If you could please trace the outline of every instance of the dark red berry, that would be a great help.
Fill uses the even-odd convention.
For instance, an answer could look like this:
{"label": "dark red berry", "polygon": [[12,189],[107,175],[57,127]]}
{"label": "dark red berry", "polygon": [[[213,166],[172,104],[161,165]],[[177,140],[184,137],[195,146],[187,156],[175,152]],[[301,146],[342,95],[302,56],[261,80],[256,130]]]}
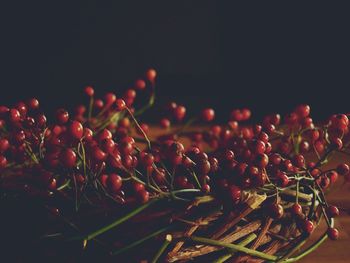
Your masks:
{"label": "dark red berry", "polygon": [[330,227],[329,229],[328,227],[327,233],[328,237],[332,240],[337,240],[339,237],[339,231],[335,228]]}
{"label": "dark red berry", "polygon": [[229,190],[229,194],[230,200],[233,204],[235,204],[239,202],[241,198],[241,190],[238,186],[232,185],[231,185],[228,190]]}
{"label": "dark red berry", "polygon": [[343,164],[339,164],[336,169],[336,170],[338,173],[339,174],[344,176],[345,175],[349,173],[350,169],[348,165],[349,164],[341,163]]}
{"label": "dark red berry", "polygon": [[310,234],[312,233],[314,229],[314,225],[312,221],[305,219],[307,220],[304,220],[301,224],[301,228],[306,234]]}
{"label": "dark red berry", "polygon": [[284,210],[282,206],[282,205],[275,203],[271,204],[268,208],[269,214],[272,218],[277,219],[282,218],[283,214],[284,214]]}
{"label": "dark red berry", "polygon": [[146,83],[145,81],[141,79],[137,79],[134,84],[134,87],[139,90],[144,90],[146,87]]}
{"label": "dark red berry", "polygon": [[329,218],[333,218],[338,216],[339,215],[339,211],[337,207],[332,205],[331,205],[327,207],[326,210],[327,215]]}
{"label": "dark red berry", "polygon": [[72,149],[68,148],[66,149],[65,149],[61,152],[60,159],[64,167],[69,168],[73,168],[76,164],[76,158],[77,160],[76,154]]}
{"label": "dark red berry", "polygon": [[20,121],[21,117],[21,116],[20,112],[16,109],[14,109],[14,108],[10,110],[10,119],[12,122],[16,122]]}
{"label": "dark red berry", "polygon": [[115,193],[117,193],[120,189],[122,185],[122,178],[118,175],[113,173],[109,175],[106,181],[106,184],[109,190]]}
{"label": "dark red berry", "polygon": [[180,121],[184,119],[186,112],[186,108],[184,106],[180,105],[178,106],[177,106],[174,112],[174,116],[177,121]]}
{"label": "dark red berry", "polygon": [[56,118],[59,124],[64,124],[68,122],[69,118],[69,114],[66,110],[62,109],[58,109],[56,112]]}

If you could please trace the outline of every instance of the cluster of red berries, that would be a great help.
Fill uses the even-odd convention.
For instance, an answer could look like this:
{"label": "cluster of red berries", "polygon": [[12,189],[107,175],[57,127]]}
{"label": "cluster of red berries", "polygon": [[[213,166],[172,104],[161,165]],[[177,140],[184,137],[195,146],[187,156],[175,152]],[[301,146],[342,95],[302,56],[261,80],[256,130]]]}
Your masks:
{"label": "cluster of red berries", "polygon": [[[139,113],[135,109],[137,93],[149,89],[151,93],[148,107],[153,104],[156,71],[151,69],[146,72],[145,77],[135,81],[134,87],[129,89],[120,97],[113,93],[107,93],[103,99],[96,98],[94,88],[90,86],[85,88],[85,94],[90,101],[87,106],[78,105],[72,114],[64,109],[57,109],[54,122],[47,122],[46,117],[40,110],[38,100],[32,99],[26,102],[20,102],[12,107],[0,106],[0,168],[3,176],[10,179],[4,181],[3,187],[12,188],[22,187],[31,194],[44,196],[62,192],[72,192],[72,188],[83,194],[96,191],[105,195],[107,199],[120,204],[136,203],[146,203],[152,198],[157,198],[174,191],[185,189],[198,189],[204,194],[210,193],[221,199],[227,206],[234,206],[241,202],[243,193],[252,189],[267,193],[269,202],[265,206],[268,215],[274,218],[282,218],[286,212],[294,217],[301,229],[308,234],[313,231],[312,214],[306,213],[309,209],[298,202],[298,196],[292,205],[287,207],[279,197],[285,189],[294,189],[309,194],[311,188],[321,192],[335,182],[340,174],[345,180],[350,181],[349,165],[343,163],[332,169],[324,169],[323,165],[334,151],[346,153],[349,145],[349,122],[347,114],[336,114],[320,127],[314,125],[308,105],[300,105],[282,120],[279,114],[267,115],[260,124],[249,125],[245,122],[251,118],[251,112],[248,108],[232,110],[229,121],[224,125],[213,125],[209,129],[195,130],[192,126],[189,131],[176,127],[170,130],[171,122],[180,123],[186,119],[186,108],[173,102],[166,105],[165,115],[161,116],[160,126],[169,130],[152,141],[147,136],[149,127],[146,123],[139,124],[135,117]],[[201,111],[198,121],[210,122],[215,119],[214,109],[208,108]],[[329,219],[339,215],[337,207],[324,204],[325,208],[325,216]],[[337,239],[338,231],[331,227],[328,232],[330,238]],[[182,141],[183,136],[191,142],[185,147]]]}

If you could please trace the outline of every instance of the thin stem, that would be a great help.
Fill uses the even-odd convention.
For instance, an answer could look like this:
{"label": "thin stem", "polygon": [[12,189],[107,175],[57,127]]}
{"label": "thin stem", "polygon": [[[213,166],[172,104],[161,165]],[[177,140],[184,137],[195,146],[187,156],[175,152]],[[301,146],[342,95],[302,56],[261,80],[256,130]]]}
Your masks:
{"label": "thin stem", "polygon": [[172,236],[169,234],[167,234],[165,238],[165,240],[163,244],[151,262],[152,263],[156,263],[161,256],[164,252],[171,242],[172,240]]}
{"label": "thin stem", "polygon": [[251,249],[245,247],[240,245],[230,244],[211,239],[202,237],[194,236],[193,236],[189,238],[193,241],[210,245],[223,247],[231,249],[237,251],[245,253],[249,255],[258,257],[267,260],[273,261],[277,260],[277,256],[267,254],[262,252]]}
{"label": "thin stem", "polygon": [[133,120],[135,124],[142,134],[147,143],[149,149],[151,149],[151,143],[149,139],[144,131],[141,127],[133,114],[127,106],[126,109]]}
{"label": "thin stem", "polygon": [[162,228],[134,242],[120,249],[110,253],[112,254],[110,255],[114,256],[120,254],[137,246],[152,238],[157,236],[166,231],[170,229],[173,226],[168,226],[163,228]]}
{"label": "thin stem", "polygon": [[136,215],[144,210],[155,202],[157,200],[153,200],[139,207],[122,217],[118,219],[112,223],[101,228],[87,235],[85,239],[87,241],[92,239],[104,233],[128,220],[130,218]]}
{"label": "thin stem", "polygon": [[[223,263],[230,258],[235,254],[235,251],[230,250],[230,252],[221,256],[221,257],[214,261],[214,263]],[[257,235],[253,233],[249,235],[249,236],[239,243],[237,244],[245,247],[246,246],[250,243],[257,238]]]}

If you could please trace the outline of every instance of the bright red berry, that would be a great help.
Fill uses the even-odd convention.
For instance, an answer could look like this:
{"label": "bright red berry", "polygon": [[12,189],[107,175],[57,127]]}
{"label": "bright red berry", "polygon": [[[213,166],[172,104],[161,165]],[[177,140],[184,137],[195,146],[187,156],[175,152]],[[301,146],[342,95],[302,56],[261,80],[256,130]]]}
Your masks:
{"label": "bright red berry", "polygon": [[204,109],[201,114],[202,119],[207,122],[209,122],[213,120],[215,116],[215,113],[213,109],[209,108],[205,109]]}
{"label": "bright red berry", "polygon": [[92,97],[94,94],[94,90],[92,86],[86,86],[84,90],[85,94],[90,97]]}
{"label": "bright red berry", "polygon": [[146,74],[146,79],[150,81],[150,82],[154,82],[155,79],[157,75],[157,73],[155,69],[149,69],[149,71],[148,69],[146,73],[145,76]]}
{"label": "bright red berry", "polygon": [[329,229],[328,227],[327,233],[328,237],[332,240],[337,240],[339,237],[339,231],[335,228],[330,227]]}
{"label": "bright red berry", "polygon": [[327,215],[329,218],[333,218],[338,216],[339,215],[339,211],[337,207],[332,205],[331,205],[327,207],[326,210]]}
{"label": "bright red berry", "polygon": [[69,127],[69,134],[70,134],[72,138],[79,140],[83,137],[84,133],[84,131],[83,127],[81,123],[77,121],[72,121],[72,122]]}

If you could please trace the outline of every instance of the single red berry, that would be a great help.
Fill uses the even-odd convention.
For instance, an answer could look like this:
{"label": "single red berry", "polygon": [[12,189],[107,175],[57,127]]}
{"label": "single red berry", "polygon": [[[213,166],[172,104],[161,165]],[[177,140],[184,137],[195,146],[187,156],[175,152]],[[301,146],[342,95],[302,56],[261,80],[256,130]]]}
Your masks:
{"label": "single red berry", "polygon": [[51,178],[48,184],[48,188],[51,192],[52,191],[56,190],[57,186],[57,182],[55,178]]}
{"label": "single red berry", "polygon": [[64,167],[69,168],[73,168],[76,164],[76,158],[77,160],[76,154],[72,149],[68,148],[62,151],[60,155],[60,158]]}
{"label": "single red berry", "polygon": [[180,105],[178,106],[177,106],[174,112],[174,116],[177,121],[180,121],[184,119],[186,112],[186,108],[184,106]]}
{"label": "single red berry", "polygon": [[297,107],[295,111],[298,115],[299,117],[304,118],[308,117],[310,113],[310,106],[308,105],[301,105],[297,106]]}
{"label": "single red berry", "polygon": [[306,220],[303,221],[301,225],[301,229],[307,234],[311,234],[312,233],[314,229],[314,225],[312,221],[306,219]]}
{"label": "single red berry", "polygon": [[266,146],[264,142],[260,140],[256,140],[252,142],[251,149],[253,153],[258,154],[264,154],[265,150],[266,150]]}
{"label": "single red berry", "polygon": [[160,124],[162,128],[169,128],[171,124],[169,119],[165,118],[163,118],[160,120]]}
{"label": "single red berry", "polygon": [[145,167],[151,166],[154,162],[154,157],[151,153],[147,153],[142,157],[142,161]]}
{"label": "single red berry", "polygon": [[328,227],[327,233],[328,237],[332,240],[337,240],[339,237],[339,231],[335,228],[330,227],[329,229]]}
{"label": "single red berry", "polygon": [[255,159],[255,161],[256,165],[260,167],[260,168],[264,168],[268,165],[269,161],[269,157],[265,154],[258,154]]}
{"label": "single red berry", "polygon": [[84,90],[85,94],[90,97],[92,97],[94,94],[94,90],[92,86],[86,86]]}
{"label": "single red berry", "polygon": [[143,191],[141,191],[137,192],[137,197],[140,202],[141,203],[143,204],[148,202],[150,197],[149,194],[149,192],[145,190]]}
{"label": "single red berry", "polygon": [[202,187],[202,191],[205,193],[209,193],[210,192],[210,188],[209,184],[203,184]]}
{"label": "single red berry", "polygon": [[343,146],[343,144],[342,139],[338,138],[338,137],[334,138],[331,138],[330,143],[331,143],[330,146],[334,149],[340,150]]}
{"label": "single red berry", "polygon": [[100,179],[101,184],[106,188],[107,188],[107,183],[108,175],[106,174],[102,174],[99,179]]}
{"label": "single red berry", "polygon": [[344,176],[345,175],[349,173],[350,169],[348,165],[349,164],[341,163],[343,164],[339,164],[336,169],[336,170],[338,173],[339,174]]}
{"label": "single red berry", "polygon": [[149,71],[148,69],[146,73],[145,76],[146,74],[146,79],[150,81],[150,82],[154,82],[157,75],[157,73],[155,69],[149,69]]}
{"label": "single red berry", "polygon": [[232,185],[227,189],[229,190],[229,194],[230,200],[233,204],[235,204],[239,202],[241,198],[241,190],[238,186]]}
{"label": "single red berry", "polygon": [[305,166],[305,159],[303,155],[299,154],[295,155],[293,159],[293,163],[296,167],[301,168]]}
{"label": "single red berry", "polygon": [[72,137],[73,138],[79,140],[83,137],[84,131],[83,127],[81,123],[77,121],[72,121],[72,122],[69,127],[69,133]]}
{"label": "single red berry", "polygon": [[289,178],[285,172],[279,171],[277,174],[277,179],[278,185],[282,186],[280,187],[284,187],[288,186],[290,181]]}
{"label": "single red berry", "polygon": [[20,112],[16,109],[14,109],[14,108],[10,110],[10,119],[12,122],[16,122],[20,121],[21,117],[21,116]]}
{"label": "single red berry", "polygon": [[282,205],[275,203],[271,204],[268,208],[269,214],[272,218],[277,219],[283,218],[282,217],[284,213],[284,210],[282,206]]}
{"label": "single red berry", "polygon": [[94,108],[98,109],[102,109],[104,105],[104,104],[103,100],[99,99],[96,99],[94,102]]}
{"label": "single red berry", "polygon": [[145,81],[141,79],[138,79],[136,80],[134,85],[136,89],[140,90],[144,90],[146,87],[146,83]]}
{"label": "single red berry", "polygon": [[0,169],[2,169],[6,167],[7,165],[7,161],[6,157],[5,157],[1,155],[0,156]]}
{"label": "single red berry", "polygon": [[27,104],[30,109],[34,110],[39,108],[39,101],[35,98],[31,98],[33,99],[28,100]]}
{"label": "single red berry", "polygon": [[112,105],[116,100],[116,95],[113,93],[110,92],[105,94],[105,99],[106,105]]}
{"label": "single red berry", "polygon": [[84,128],[84,137],[86,141],[92,141],[93,137],[93,132],[92,130],[88,128]]}
{"label": "single red berry", "polygon": [[125,109],[126,105],[125,101],[122,99],[117,99],[116,102],[116,106],[118,111],[121,111]]}
{"label": "single red berry", "polygon": [[4,153],[8,149],[10,145],[8,140],[6,139],[0,139],[0,153]]}
{"label": "single red berry", "polygon": [[186,176],[179,175],[181,176],[176,176],[175,178],[175,182],[177,186],[181,189],[183,189],[187,187],[188,181],[188,180]]}
{"label": "single red berry", "polygon": [[92,154],[95,160],[100,161],[102,161],[106,159],[107,155],[104,151],[103,151],[97,146],[95,146],[92,151]]}
{"label": "single red berry", "polygon": [[332,184],[336,182],[338,178],[338,173],[335,171],[331,171],[327,173],[327,175],[330,180],[330,181]]}
{"label": "single red berry", "polygon": [[113,173],[109,175],[106,181],[106,184],[109,190],[115,193],[117,193],[120,189],[122,185],[122,178],[118,175]]}
{"label": "single red berry", "polygon": [[246,120],[250,119],[251,115],[251,111],[249,109],[245,108],[244,108],[241,110],[242,120]]}
{"label": "single red berry", "polygon": [[339,211],[337,207],[332,205],[331,205],[327,207],[326,210],[327,215],[329,218],[333,218],[338,216],[339,215]]}
{"label": "single red berry", "polygon": [[302,207],[300,204],[296,203],[291,207],[291,213],[296,216],[298,216],[302,215],[303,212]]}
{"label": "single red berry", "polygon": [[59,124],[64,124],[68,122],[69,118],[69,114],[66,110],[62,109],[58,109],[56,112],[56,118]]}
{"label": "single red berry", "polygon": [[277,153],[272,153],[274,154],[271,154],[269,158],[272,164],[277,165],[279,165],[281,163],[282,159],[281,155]]}
{"label": "single red berry", "polygon": [[243,120],[243,116],[240,110],[238,109],[236,109],[231,112],[231,116],[230,119],[238,122]]}
{"label": "single red berry", "polygon": [[215,116],[215,113],[213,109],[209,108],[205,109],[204,109],[201,114],[202,119],[207,122],[209,122],[213,120]]}
{"label": "single red berry", "polygon": [[101,143],[101,147],[103,151],[107,153],[112,154],[115,148],[115,143],[112,139],[106,138],[108,139],[104,139]]}

